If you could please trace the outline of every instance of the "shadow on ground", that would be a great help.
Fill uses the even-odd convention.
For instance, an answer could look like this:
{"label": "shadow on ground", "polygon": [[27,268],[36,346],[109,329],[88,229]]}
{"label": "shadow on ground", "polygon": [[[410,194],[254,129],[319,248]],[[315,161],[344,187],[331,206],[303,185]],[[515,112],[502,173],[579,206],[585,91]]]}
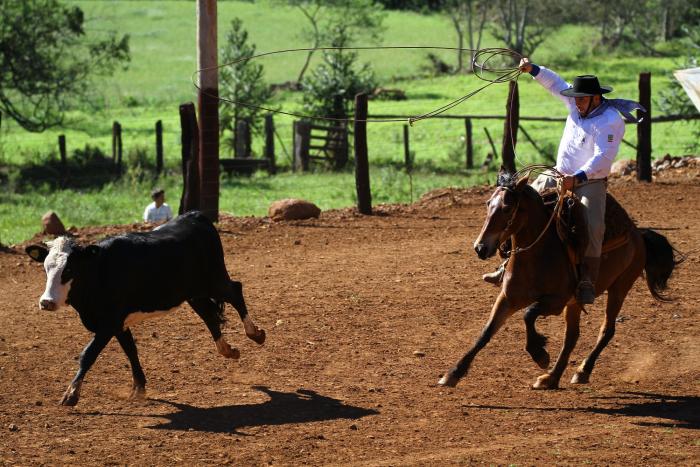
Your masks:
{"label": "shadow on ground", "polygon": [[550,407],[521,407],[486,405],[470,405],[467,409],[519,410],[542,411],[542,412],[555,411],[584,412],[589,413],[630,417],[637,418],[646,418],[663,419],[669,421],[650,421],[632,420],[631,423],[642,426],[696,429],[700,429],[700,396],[684,396],[668,395],[639,392],[623,392],[616,396],[595,397],[596,400],[603,400],[610,403],[612,407],[578,407],[574,408]]}
{"label": "shadow on ground", "polygon": [[348,405],[336,399],[320,395],[314,391],[300,389],[295,392],[283,392],[275,391],[263,386],[253,386],[253,388],[268,395],[270,399],[261,403],[200,408],[186,404],[154,399],[159,402],[174,406],[178,411],[163,416],[168,421],[149,428],[158,429],[242,434],[238,430],[245,427],[291,424],[346,419],[357,419],[370,415],[379,414],[374,410]]}

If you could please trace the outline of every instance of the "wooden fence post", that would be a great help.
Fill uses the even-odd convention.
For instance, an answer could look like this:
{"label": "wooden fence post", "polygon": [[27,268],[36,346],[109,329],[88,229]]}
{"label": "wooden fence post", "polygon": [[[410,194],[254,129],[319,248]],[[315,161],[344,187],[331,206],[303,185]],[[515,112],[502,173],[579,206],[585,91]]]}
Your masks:
{"label": "wooden fence post", "polygon": [[61,165],[64,170],[67,166],[67,159],[66,142],[66,138],[64,134],[62,134],[58,136],[58,141]]}
{"label": "wooden fence post", "polygon": [[640,181],[652,182],[651,164],[652,142],[652,126],[651,119],[652,115],[651,108],[651,72],[646,72],[639,75],[639,102],[648,111],[642,112],[641,110],[637,111],[637,117],[643,119],[637,126],[637,153],[636,157],[637,169],[637,179]]}
{"label": "wooden fence post", "polygon": [[406,170],[410,172],[412,169],[412,161],[410,152],[409,129],[409,125],[403,125],[403,132],[404,152],[405,166]]}
{"label": "wooden fence post", "polygon": [[219,151],[219,115],[218,111],[219,101],[217,29],[217,0],[197,0],[196,4],[197,24],[197,62],[199,91],[198,96],[199,124],[199,144],[200,208],[203,214],[214,222],[218,222],[219,204],[219,176],[220,172]]}
{"label": "wooden fence post", "polygon": [[247,159],[251,157],[251,138],[249,122],[244,119],[242,119],[237,122],[236,129],[236,142],[234,154],[234,158],[245,158]]}
{"label": "wooden fence post", "polygon": [[112,159],[116,166],[118,172],[121,172],[122,164],[122,130],[120,123],[114,120],[112,128]]}
{"label": "wooden fence post", "polygon": [[272,112],[265,115],[264,125],[265,137],[265,142],[264,151],[265,157],[268,161],[268,171],[270,175],[276,174],[275,148],[274,143],[274,122]]}
{"label": "wooden fence post", "polygon": [[354,142],[356,186],[358,202],[358,209],[361,214],[372,215],[371,197],[366,129],[366,122],[368,111],[367,94],[361,93],[355,96]]}
{"label": "wooden fence post", "polygon": [[120,168],[122,163],[122,124],[115,120],[112,124],[112,162],[116,163]]}
{"label": "wooden fence post", "polygon": [[519,99],[518,86],[516,81],[510,81],[508,97],[506,104],[506,115],[504,125],[504,131],[502,149],[502,154],[503,166],[508,172],[513,173],[516,171],[515,164],[515,147],[517,143],[517,136],[519,124]]}
{"label": "wooden fence post", "polygon": [[162,134],[163,130],[162,125],[162,121],[158,120],[155,125],[156,139],[156,173],[161,174],[163,167],[163,149]]}
{"label": "wooden fence post", "polygon": [[466,161],[466,169],[473,169],[473,152],[472,129],[472,123],[470,118],[465,118],[465,129]]}
{"label": "wooden fence post", "polygon": [[199,165],[199,131],[197,121],[195,105],[191,102],[180,105],[179,110],[180,115],[181,133],[183,188],[180,203],[179,214],[183,214],[187,211],[200,208],[200,188]]}
{"label": "wooden fence post", "polygon": [[310,126],[310,122],[304,120],[294,121],[294,170],[308,171],[309,167],[309,158],[310,134],[311,130]]}
{"label": "wooden fence post", "polygon": [[498,154],[495,145],[491,136],[487,128],[485,126],[484,129],[492,150],[492,152],[489,157],[488,155],[487,157],[482,165],[482,168],[488,168],[489,165],[493,159],[497,159],[498,158]]}

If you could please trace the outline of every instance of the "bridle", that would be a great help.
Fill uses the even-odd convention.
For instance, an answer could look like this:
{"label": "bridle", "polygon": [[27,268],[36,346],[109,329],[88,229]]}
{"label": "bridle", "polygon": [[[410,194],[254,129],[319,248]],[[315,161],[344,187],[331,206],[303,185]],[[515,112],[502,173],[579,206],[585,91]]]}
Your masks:
{"label": "bridle", "polygon": [[[551,167],[544,165],[530,165],[513,174],[514,179],[527,171],[527,178],[533,170],[544,169],[554,173],[553,175],[557,180],[558,200],[546,225],[536,239],[526,247],[517,247],[507,252],[501,249],[504,242],[498,247],[506,257],[511,257],[524,252],[532,248],[543,238],[553,221],[559,214],[562,208],[564,199],[562,187],[560,182],[563,176],[559,171]],[[517,197],[516,205],[511,216],[507,222],[504,232],[508,231],[514,222],[520,203],[520,192]],[[515,190],[509,187],[503,187],[507,192],[515,193]]]}

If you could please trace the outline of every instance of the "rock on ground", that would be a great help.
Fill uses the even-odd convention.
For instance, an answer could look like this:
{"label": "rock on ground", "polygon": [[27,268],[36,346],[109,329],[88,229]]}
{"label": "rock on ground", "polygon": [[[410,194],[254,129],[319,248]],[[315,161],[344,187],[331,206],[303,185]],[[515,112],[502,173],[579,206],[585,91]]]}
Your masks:
{"label": "rock on ground", "polygon": [[306,219],[311,218],[318,218],[321,212],[321,210],[314,203],[299,199],[284,199],[273,202],[270,206],[268,211],[268,215],[273,221]]}

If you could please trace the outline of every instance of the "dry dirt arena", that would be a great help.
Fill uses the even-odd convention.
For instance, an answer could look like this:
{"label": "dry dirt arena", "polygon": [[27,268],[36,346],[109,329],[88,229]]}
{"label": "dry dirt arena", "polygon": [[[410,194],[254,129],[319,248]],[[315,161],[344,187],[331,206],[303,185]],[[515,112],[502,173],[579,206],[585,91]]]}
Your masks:
{"label": "dry dirt arena", "polygon": [[[438,378],[468,348],[483,326],[498,290],[481,282],[480,276],[496,266],[497,260],[479,261],[471,246],[481,226],[491,188],[434,191],[413,206],[382,206],[374,217],[361,217],[349,209],[324,213],[318,220],[273,224],[264,219],[225,217],[219,224],[229,272],[242,283],[253,318],[267,330],[268,341],[261,347],[246,339],[236,313],[229,307],[226,337],[242,351],[239,362],[220,358],[206,328],[186,304],[167,316],[133,328],[148,381],[146,400],[128,400],[131,378],[125,355],[113,340],[87,376],[77,408],[56,405],[77,368],[77,356],[90,338],[73,309],[41,313],[37,303],[46,281],[41,266],[16,251],[0,252],[0,465],[56,464],[315,465],[561,464],[700,465],[700,328],[698,321],[700,262],[700,174],[682,172],[666,174],[650,186],[619,178],[609,188],[641,225],[655,227],[689,256],[671,280],[675,303],[654,303],[642,279],[635,284],[620,315],[615,338],[599,360],[588,386],[569,385],[574,366],[592,349],[603,314],[602,299],[582,317],[582,334],[559,391],[534,391],[529,387],[542,372],[525,352],[522,313],[516,314],[476,359],[471,372],[454,390],[436,386]],[[540,320],[540,330],[551,338],[547,349],[555,357],[561,343],[563,324],[560,316]],[[80,239],[90,241],[138,226],[80,230]]]}

